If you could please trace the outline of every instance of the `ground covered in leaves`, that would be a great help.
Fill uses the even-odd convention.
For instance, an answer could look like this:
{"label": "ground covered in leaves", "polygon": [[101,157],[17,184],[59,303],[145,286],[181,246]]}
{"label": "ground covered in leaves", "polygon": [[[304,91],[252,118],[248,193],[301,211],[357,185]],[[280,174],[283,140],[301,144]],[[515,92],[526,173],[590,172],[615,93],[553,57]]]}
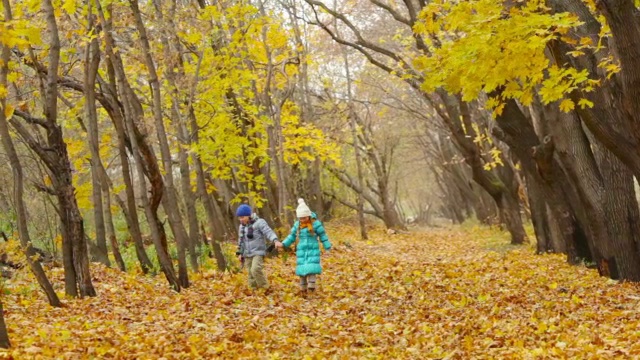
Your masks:
{"label": "ground covered in leaves", "polygon": [[[193,286],[178,294],[168,290],[162,277],[153,278],[119,272],[96,265],[91,269],[99,297],[79,300],[65,300],[66,307],[59,309],[49,307],[40,291],[20,277],[5,284],[5,315],[13,348],[1,356],[17,358],[116,358],[135,359],[222,358],[416,358],[451,359],[494,358],[525,359],[554,358],[628,358],[640,356],[640,288],[633,284],[622,284],[599,277],[595,271],[581,267],[570,267],[560,255],[535,256],[531,246],[507,247],[507,236],[486,228],[468,227],[445,229],[415,230],[408,234],[388,235],[382,230],[372,232],[370,241],[357,240],[357,229],[327,225],[336,250],[323,258],[324,273],[320,279],[320,291],[307,299],[297,295],[297,278],[294,274],[295,256],[268,259],[266,266],[273,292],[269,294],[254,294],[247,290],[245,274],[224,274],[208,271],[193,276]],[[62,272],[53,268],[52,275],[57,285],[62,285]]]}

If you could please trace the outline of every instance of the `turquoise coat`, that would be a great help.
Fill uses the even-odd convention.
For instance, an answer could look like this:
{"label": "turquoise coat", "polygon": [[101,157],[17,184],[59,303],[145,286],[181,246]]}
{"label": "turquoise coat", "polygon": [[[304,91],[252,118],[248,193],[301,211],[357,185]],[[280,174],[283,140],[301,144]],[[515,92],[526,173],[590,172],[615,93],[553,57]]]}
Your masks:
{"label": "turquoise coat", "polygon": [[316,215],[312,214],[313,235],[306,227],[298,231],[301,222],[296,221],[289,234],[283,242],[284,247],[289,247],[298,237],[299,231],[299,241],[296,248],[297,265],[296,268],[296,275],[300,276],[304,276],[312,274],[321,274],[322,270],[320,263],[321,252],[318,239],[320,240],[325,250],[329,250],[332,246],[324,229],[322,222],[318,220]]}

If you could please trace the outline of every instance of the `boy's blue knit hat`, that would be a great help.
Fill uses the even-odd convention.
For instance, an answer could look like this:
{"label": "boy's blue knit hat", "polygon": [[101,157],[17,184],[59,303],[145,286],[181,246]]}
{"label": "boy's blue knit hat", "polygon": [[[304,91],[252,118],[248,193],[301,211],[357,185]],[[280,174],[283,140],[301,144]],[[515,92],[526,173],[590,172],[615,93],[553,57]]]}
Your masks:
{"label": "boy's blue knit hat", "polygon": [[237,208],[236,215],[238,217],[247,216],[251,216],[252,212],[252,210],[250,206],[246,204],[242,204]]}

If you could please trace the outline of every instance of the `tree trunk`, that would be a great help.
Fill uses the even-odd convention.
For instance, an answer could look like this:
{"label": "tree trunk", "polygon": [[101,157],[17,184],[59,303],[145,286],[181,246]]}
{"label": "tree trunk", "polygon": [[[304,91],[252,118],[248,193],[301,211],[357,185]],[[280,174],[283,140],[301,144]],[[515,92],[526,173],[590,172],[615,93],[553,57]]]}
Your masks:
{"label": "tree trunk", "polygon": [[113,222],[111,210],[111,203],[109,187],[104,185],[103,181],[103,187],[102,192],[104,196],[105,214],[106,235],[109,240],[114,258],[118,266],[121,271],[126,271],[126,266],[121,254],[120,251]]}
{"label": "tree trunk", "polygon": [[388,193],[389,190],[387,186],[383,186],[384,190],[381,188],[382,195],[381,199],[383,206],[383,220],[387,228],[393,229],[397,229],[406,230],[406,226],[400,217],[397,211],[395,206],[389,196]]}
{"label": "tree trunk", "polygon": [[[207,223],[211,237],[211,244],[213,252],[217,265],[219,271],[224,271],[228,267],[220,244],[224,239],[227,232],[223,219],[223,215],[221,211],[215,211],[219,210],[211,194],[207,191],[206,180],[202,163],[197,154],[193,154],[192,156],[196,172],[197,180],[198,196],[204,207],[207,217]],[[194,141],[197,141],[197,131],[198,127],[194,116],[190,116],[190,122],[191,130],[194,135]]]}
{"label": "tree trunk", "polygon": [[[161,200],[163,187],[162,178],[157,167],[157,162],[154,154],[145,142],[145,137],[138,130],[133,118],[141,118],[142,106],[136,102],[137,98],[129,86],[120,57],[113,49],[113,40],[109,33],[107,47],[113,60],[114,69],[124,110],[124,117],[129,140],[140,185],[140,195],[148,224],[151,232],[151,237],[154,244],[161,268],[169,283],[175,291],[180,291],[180,284],[176,278],[172,262],[166,250],[166,237],[162,224],[157,215],[157,210]],[[145,169],[142,164],[146,164],[151,185],[151,199],[147,193],[145,178]],[[99,6],[100,15],[104,21],[104,15]],[[128,202],[133,202],[133,198],[129,198]],[[144,155],[146,162],[142,160]]]}
{"label": "tree trunk", "polygon": [[602,245],[610,243],[606,221],[607,217],[604,199],[604,186],[601,175],[595,162],[588,139],[583,131],[579,120],[575,114],[558,113],[557,117],[552,118],[551,125],[552,131],[557,134],[556,147],[561,160],[572,183],[575,188],[584,211],[589,249],[596,264],[600,264],[606,250]]}
{"label": "tree trunk", "polygon": [[[10,341],[8,335],[7,329],[4,317],[4,313],[2,301],[0,299],[0,347],[3,348],[7,349],[11,347]],[[5,7],[7,6],[5,3]]]}
{"label": "tree trunk", "polygon": [[[185,77],[181,59],[182,49],[179,40],[174,38],[178,35],[169,33],[169,31],[175,32],[175,26],[173,23],[176,7],[176,1],[172,1],[166,20],[163,14],[161,4],[157,1],[153,1],[157,16],[161,23],[162,28],[161,37],[165,59],[168,63],[169,70],[164,73],[170,89],[171,105],[171,123],[177,131],[179,143],[186,146],[190,143],[188,134],[180,110],[180,94],[176,80],[176,76]],[[189,226],[189,233],[187,234],[185,229],[185,246],[189,253],[189,258],[192,269],[197,272],[199,267],[196,251],[196,246],[198,242],[198,221],[195,206],[194,196],[191,190],[190,177],[190,172],[187,155],[183,145],[178,145],[178,156],[181,179],[181,185],[183,198]],[[178,201],[178,197],[176,193],[176,201]],[[170,38],[175,40],[170,42]]]}
{"label": "tree trunk", "polygon": [[552,238],[551,230],[548,222],[547,213],[546,215],[547,208],[543,191],[540,184],[536,183],[536,180],[530,176],[526,176],[531,213],[531,219],[537,239],[536,246],[537,253],[556,252]]}
{"label": "tree trunk", "polygon": [[[484,170],[484,162],[480,155],[476,146],[472,141],[476,135],[471,124],[470,113],[468,109],[468,105],[460,100],[445,93],[440,94],[448,114],[442,116],[454,136],[453,137],[459,145],[462,153],[467,163],[471,168],[474,180],[489,193],[497,205],[500,218],[504,221],[507,228],[511,235],[511,244],[521,244],[525,243],[527,239],[522,222],[518,201],[509,192],[503,181],[495,173]],[[464,129],[455,119],[461,118],[465,125]]]}
{"label": "tree trunk", "polygon": [[326,219],[323,197],[324,199],[321,183],[321,159],[316,158],[313,162],[308,168],[307,173],[307,187],[309,194],[309,204],[315,209],[317,216],[321,219]]}
{"label": "tree trunk", "polygon": [[[199,241],[199,234],[198,221],[195,204],[195,197],[191,189],[190,171],[190,167],[188,163],[188,156],[182,147],[179,147],[179,156],[181,176],[181,182],[182,190],[189,227],[188,246],[191,266],[194,271],[198,271],[199,268],[197,255],[196,251],[196,247]],[[185,131],[182,135],[186,135]]]}
{"label": "tree trunk", "polygon": [[[549,116],[540,108],[532,112],[533,117],[532,122],[528,120],[514,101],[510,100],[505,105],[503,113],[495,119],[499,127],[494,129],[493,133],[513,150],[523,166],[527,179],[531,181],[533,191],[539,190],[543,192],[543,197],[547,202],[561,231],[545,233],[560,235],[560,239],[552,238],[550,243],[559,244],[565,244],[569,262],[574,263],[578,261],[579,255],[579,245],[584,237],[582,232],[576,222],[570,205],[569,196],[572,190],[567,189],[569,182],[559,163],[554,159],[555,145],[550,136],[546,136],[542,144],[540,142],[534,128],[534,124],[538,124],[537,128],[541,130],[550,122],[546,120]],[[495,92],[489,96],[499,96],[499,92]]]}
{"label": "tree trunk", "polygon": [[[87,123],[88,135],[91,158],[92,198],[93,205],[94,223],[97,247],[98,260],[104,264],[110,266],[106,241],[104,215],[102,199],[101,170],[102,166],[99,149],[99,137],[97,113],[95,103],[95,90],[94,90],[100,59],[98,39],[95,36],[89,43],[85,49],[84,80],[85,108]],[[88,26],[88,34],[96,30],[93,23],[94,17],[92,3],[88,3],[88,10],[87,18]]]}
{"label": "tree trunk", "polygon": [[607,246],[606,266],[601,266],[605,273],[604,275],[616,279],[621,278],[627,280],[640,281],[640,254],[637,247],[640,242],[640,216],[635,193],[633,176],[628,168],[608,150],[600,144],[596,144],[595,151],[596,160],[603,176],[603,180],[606,191],[604,196],[607,219],[607,225],[610,242]]}
{"label": "tree trunk", "polygon": [[637,7],[633,0],[603,0],[596,2],[598,9],[602,11],[606,19],[607,24],[611,30],[614,44],[613,49],[621,65],[620,77],[622,81],[623,95],[623,107],[624,111],[629,118],[633,120],[631,123],[633,134],[636,140],[640,140],[640,102],[637,101],[640,99],[640,23],[636,17]]}
{"label": "tree trunk", "polygon": [[188,287],[189,285],[186,256],[186,244],[188,238],[181,219],[173,181],[172,160],[166,132],[163,120],[162,105],[162,96],[160,90],[160,85],[154,62],[152,56],[145,26],[142,19],[137,0],[129,0],[130,7],[134,16],[136,25],[139,35],[139,41],[142,48],[149,79],[148,80],[152,91],[153,101],[153,112],[163,165],[164,175],[164,182],[166,203],[165,210],[177,244],[178,252],[178,258],[179,280],[182,287]]}
{"label": "tree trunk", "polygon": [[[351,130],[357,173],[357,185],[359,188],[363,188],[364,180],[360,151],[358,144],[358,138],[356,117],[352,95],[352,83],[348,55],[346,48],[342,47],[342,51],[347,79],[347,97],[349,109],[349,125]],[[368,238],[366,227],[364,209],[364,198],[362,192],[358,192],[357,195],[357,201],[356,203],[361,236],[361,240],[367,240]],[[387,214],[385,214],[385,224],[387,224]],[[393,223],[393,218],[388,220]],[[389,214],[389,216],[393,216],[393,214]]]}
{"label": "tree trunk", "polygon": [[[63,242],[70,244],[71,252],[71,264],[67,261],[67,266],[71,265],[75,274],[75,285],[79,287],[80,296],[95,296],[96,292],[91,282],[87,246],[84,234],[83,220],[77,204],[72,178],[72,170],[63,136],[61,127],[57,124],[58,67],[60,55],[60,44],[54,10],[51,0],[45,0],[42,6],[46,14],[50,45],[49,60],[45,90],[45,103],[44,112],[48,124],[47,141],[52,154],[44,158],[53,175],[53,184],[59,204],[59,209],[64,233]],[[69,295],[76,295],[75,290],[69,289]],[[71,268],[65,268],[65,272],[72,271]]]}
{"label": "tree trunk", "polygon": [[[125,185],[126,203],[126,207],[121,206],[126,220],[128,229],[133,241],[137,258],[140,263],[142,271],[146,274],[151,270],[153,266],[145,250],[137,210],[135,193],[131,170],[129,164],[129,159],[126,152],[127,131],[125,123],[125,118],[127,115],[127,101],[128,95],[123,87],[125,86],[124,82],[126,78],[119,53],[114,52],[114,42],[112,32],[112,18],[106,19],[100,2],[96,2],[96,5],[101,24],[103,24],[105,32],[105,42],[108,55],[106,59],[109,78],[109,90],[113,99],[117,99],[119,94],[123,97],[124,101],[119,102],[117,106],[110,107],[105,107],[109,114],[112,120],[118,136],[118,147],[123,179]],[[135,159],[135,155],[132,145],[132,153]],[[129,138],[130,145],[133,141]],[[118,81],[120,85],[118,89]]]}

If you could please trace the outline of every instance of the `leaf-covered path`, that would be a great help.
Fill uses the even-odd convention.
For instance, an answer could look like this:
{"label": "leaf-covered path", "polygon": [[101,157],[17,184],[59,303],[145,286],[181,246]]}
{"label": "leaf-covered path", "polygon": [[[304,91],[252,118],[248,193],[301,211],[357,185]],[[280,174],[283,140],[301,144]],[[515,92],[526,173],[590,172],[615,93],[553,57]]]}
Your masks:
{"label": "leaf-covered path", "polygon": [[[569,267],[560,255],[534,256],[530,247],[512,248],[500,245],[506,243],[506,237],[486,229],[470,228],[443,230],[389,236],[382,231],[374,232],[370,242],[356,240],[356,230],[349,228],[330,229],[336,251],[323,258],[325,272],[320,280],[320,291],[307,299],[298,296],[293,257],[270,259],[266,265],[273,290],[271,294],[252,294],[246,290],[245,274],[221,275],[211,271],[195,277],[193,287],[178,294],[169,291],[161,277],[153,279],[96,267],[92,268],[99,297],[81,300],[67,300],[65,308],[55,309],[46,305],[40,292],[17,281],[7,283],[4,298],[7,324],[14,348],[7,353],[16,358],[112,358],[149,359],[168,358],[445,358],[456,359],[489,358],[531,359],[538,358],[628,358],[640,355],[640,296],[637,285],[616,283],[597,276],[597,272],[581,267]],[[54,272],[56,283],[61,284],[62,272]]]}

